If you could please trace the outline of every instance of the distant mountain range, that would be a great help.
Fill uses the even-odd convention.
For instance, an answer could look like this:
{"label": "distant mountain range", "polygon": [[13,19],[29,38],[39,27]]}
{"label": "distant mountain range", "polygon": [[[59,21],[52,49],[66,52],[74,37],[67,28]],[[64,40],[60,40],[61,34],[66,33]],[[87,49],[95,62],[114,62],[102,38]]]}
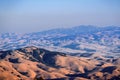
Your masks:
{"label": "distant mountain range", "polygon": [[25,33],[4,33],[0,34],[0,80],[120,80],[120,27],[112,26],[105,27],[85,26],[81,26],[69,28],[64,28],[54,29],[46,31],[41,32]]}
{"label": "distant mountain range", "polygon": [[[103,27],[97,27],[89,25],[87,26],[82,25],[80,26],[69,28],[64,28],[54,29],[46,31],[40,32],[27,33],[23,34],[19,33],[6,33],[0,34],[0,50],[8,50],[20,48],[28,46],[35,46],[45,48],[49,50],[65,52],[69,54],[70,53],[99,53],[103,55],[106,54],[110,54],[116,56],[120,56],[120,27],[113,26]],[[79,54],[74,54],[77,56],[79,56]],[[113,54],[114,53],[116,54]]]}

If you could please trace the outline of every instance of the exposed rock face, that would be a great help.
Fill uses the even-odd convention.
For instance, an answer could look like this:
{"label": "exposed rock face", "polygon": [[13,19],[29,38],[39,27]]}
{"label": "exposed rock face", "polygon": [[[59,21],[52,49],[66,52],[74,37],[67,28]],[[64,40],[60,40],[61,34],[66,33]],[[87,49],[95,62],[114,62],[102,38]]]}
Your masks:
{"label": "exposed rock face", "polygon": [[[0,80],[37,80],[42,79],[47,80],[51,79],[58,80],[87,80],[91,79],[92,80],[96,80],[96,79],[100,80],[111,79],[109,80],[117,79],[119,80],[120,78],[120,58],[108,60],[108,59],[97,56],[97,58],[81,57],[70,56],[63,53],[58,52],[54,52],[43,49],[38,48],[31,46],[33,47],[27,47],[19,49],[6,51],[0,51]],[[100,59],[98,61],[98,58],[102,58]],[[40,76],[39,78],[37,77]],[[86,53],[85,55],[87,55]]]}

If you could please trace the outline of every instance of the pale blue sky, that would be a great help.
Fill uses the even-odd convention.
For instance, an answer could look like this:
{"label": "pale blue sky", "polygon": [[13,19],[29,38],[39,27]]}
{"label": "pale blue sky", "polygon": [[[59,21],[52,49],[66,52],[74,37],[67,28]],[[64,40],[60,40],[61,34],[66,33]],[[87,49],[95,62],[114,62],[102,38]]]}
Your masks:
{"label": "pale blue sky", "polygon": [[55,28],[64,27],[70,27],[82,25],[90,25],[103,26],[107,26],[111,25],[120,26],[120,0],[0,0],[0,25],[1,31],[6,32],[30,32],[41,31]]}

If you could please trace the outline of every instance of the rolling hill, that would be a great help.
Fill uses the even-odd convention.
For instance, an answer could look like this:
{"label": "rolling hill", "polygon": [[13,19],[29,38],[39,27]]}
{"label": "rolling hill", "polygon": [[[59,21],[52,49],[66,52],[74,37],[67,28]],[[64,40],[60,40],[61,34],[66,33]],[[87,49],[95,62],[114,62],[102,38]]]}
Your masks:
{"label": "rolling hill", "polygon": [[95,80],[97,79],[102,80],[109,79],[111,80],[116,79],[120,79],[120,58],[112,59],[107,59],[103,57],[101,60],[95,59],[97,58],[92,59],[88,57],[87,58],[83,57],[77,57],[68,55],[64,53],[56,52],[49,51],[44,49],[31,46],[32,47],[27,47],[14,50],[2,51],[0,51],[0,79],[3,80],[32,80],[36,78],[36,79],[41,77],[45,80],[88,80],[90,79]]}

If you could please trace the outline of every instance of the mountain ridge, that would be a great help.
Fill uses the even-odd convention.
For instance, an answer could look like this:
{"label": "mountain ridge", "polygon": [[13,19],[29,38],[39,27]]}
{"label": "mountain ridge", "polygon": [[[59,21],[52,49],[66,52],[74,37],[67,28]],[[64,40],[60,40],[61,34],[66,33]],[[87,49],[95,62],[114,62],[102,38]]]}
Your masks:
{"label": "mountain ridge", "polygon": [[[87,58],[83,57],[77,57],[68,55],[58,52],[53,52],[43,49],[32,46],[33,47],[27,47],[9,51],[0,51],[0,71],[1,75],[0,74],[0,79],[5,80],[3,79],[8,80],[11,78],[13,80],[21,80],[19,79],[26,80],[32,80],[38,76],[39,76],[46,80],[52,80],[50,79],[59,80],[59,79],[66,80],[86,80],[84,79],[88,80],[90,79],[94,80],[98,79],[103,80],[106,78],[107,79],[120,79],[120,58],[112,59],[113,58],[109,59],[104,58],[100,60],[95,59],[88,57]],[[6,53],[8,53],[2,59],[1,56],[5,54]],[[109,71],[110,70],[112,71]],[[105,75],[107,76],[104,76]]]}
{"label": "mountain ridge", "polygon": [[[8,50],[20,48],[28,46],[35,46],[45,48],[49,50],[58,51],[68,53],[99,53],[106,56],[107,55],[109,54],[115,56],[119,56],[120,48],[120,27],[113,26],[105,27],[86,26],[77,26],[79,27],[75,27],[63,29],[57,29],[40,32],[32,33],[20,34],[12,33],[0,34],[0,50]],[[76,55],[79,56],[79,55],[80,54]],[[84,35],[83,33],[84,31]],[[82,30],[83,29],[85,30]]]}

